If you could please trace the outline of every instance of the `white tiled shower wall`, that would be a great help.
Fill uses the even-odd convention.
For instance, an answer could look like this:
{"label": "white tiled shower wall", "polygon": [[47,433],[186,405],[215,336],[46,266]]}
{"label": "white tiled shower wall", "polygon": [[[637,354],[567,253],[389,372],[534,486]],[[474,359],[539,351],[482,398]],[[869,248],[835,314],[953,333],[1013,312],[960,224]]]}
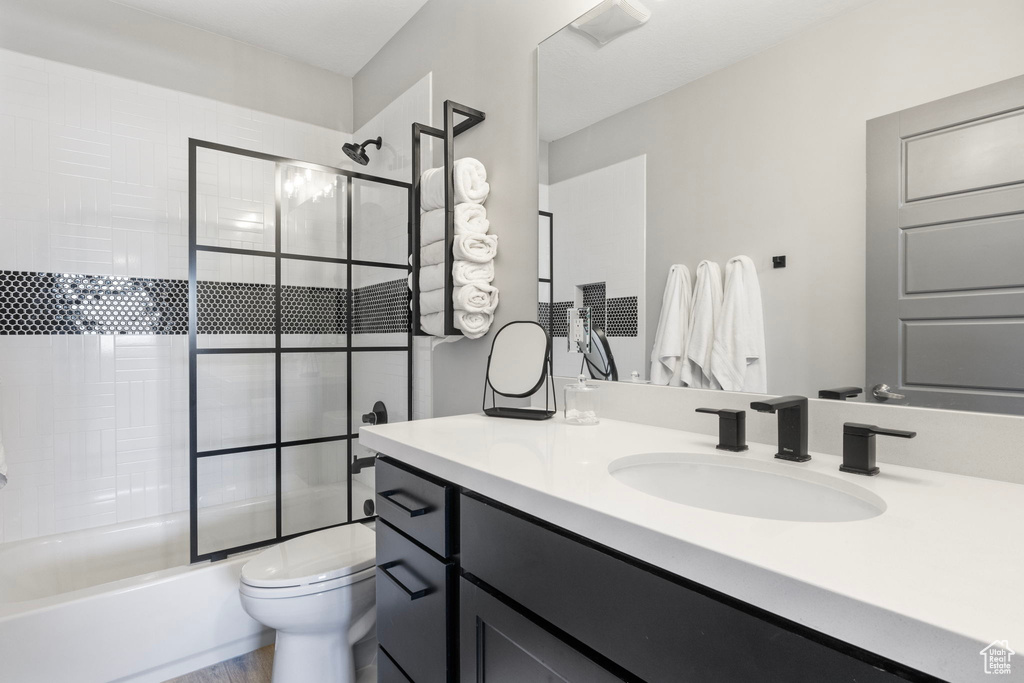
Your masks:
{"label": "white tiled shower wall", "polygon": [[[577,286],[605,282],[607,298],[637,296],[638,335],[634,337],[612,336],[609,340],[621,380],[628,379],[634,369],[644,378],[648,373],[644,330],[645,323],[646,157],[642,155],[555,184],[541,186],[541,202],[554,214],[554,302],[575,301]],[[557,337],[552,341],[555,376],[576,376],[583,360],[581,354],[568,352],[565,337]],[[542,247],[541,258],[547,258]]]}
{"label": "white tiled shower wall", "polygon": [[[188,137],[334,166],[347,166],[340,148],[352,135],[0,49],[0,269],[184,279],[187,275]],[[188,407],[187,340],[184,336],[0,335],[0,422],[10,468],[10,484],[0,492],[0,543],[188,509]],[[398,372],[391,361],[381,366],[389,377]],[[394,386],[394,378],[381,377],[382,385]],[[402,139],[408,140],[408,117]],[[430,111],[428,80],[426,112]]]}

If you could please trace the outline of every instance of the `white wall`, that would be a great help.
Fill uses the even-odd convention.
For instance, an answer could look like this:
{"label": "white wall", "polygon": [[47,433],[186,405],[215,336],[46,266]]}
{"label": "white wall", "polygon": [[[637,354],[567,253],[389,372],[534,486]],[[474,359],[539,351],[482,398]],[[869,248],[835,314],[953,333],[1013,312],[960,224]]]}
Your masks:
{"label": "white wall", "polygon": [[[821,387],[863,383],[865,348],[865,122],[870,119],[1024,73],[1024,4],[1017,0],[879,0],[811,29],[781,45],[550,144],[550,182],[555,183],[645,152],[648,156],[648,192],[647,297],[657,303],[672,263],[695,264],[705,258],[722,262],[739,253],[750,255],[758,266],[763,291],[768,347],[768,389],[775,394],[814,392]],[[771,255],[788,255],[787,269],[772,270]],[[648,339],[653,339],[659,311],[653,309],[647,319]]]}
{"label": "white wall", "polygon": [[[648,373],[644,323],[645,307],[646,159],[640,156],[549,185],[549,209],[554,215],[554,301],[583,303],[577,296],[577,288],[587,284],[605,282],[606,298],[638,297],[637,336],[608,335],[620,379],[626,379],[634,369],[645,379]],[[554,339],[555,375],[574,376],[578,374],[582,360],[581,354],[568,352],[565,337]]]}
{"label": "white wall", "polygon": [[[0,52],[0,270],[76,273],[183,279],[187,277],[188,136],[329,165],[340,165],[345,133],[7,50]],[[10,468],[8,486],[0,492],[0,542],[186,510],[188,506],[188,356],[185,336],[0,335],[0,422]]]}
{"label": "white wall", "polygon": [[352,131],[352,86],[349,78],[287,58],[279,54],[107,0],[0,0],[0,47],[114,75],[345,132]]}
{"label": "white wall", "polygon": [[[536,320],[536,284],[538,181],[537,157],[535,53],[538,43],[595,4],[595,0],[519,0],[430,0],[354,78],[355,124],[360,126],[429,72],[433,74],[435,122],[440,122],[440,106],[447,98],[484,111],[488,120],[456,141],[457,154],[478,157],[487,167],[492,190],[486,206],[493,232],[500,237],[494,284],[502,291],[493,331],[512,320]],[[442,415],[478,411],[486,356],[491,342],[490,334],[481,339],[440,345],[433,353],[433,414]]]}

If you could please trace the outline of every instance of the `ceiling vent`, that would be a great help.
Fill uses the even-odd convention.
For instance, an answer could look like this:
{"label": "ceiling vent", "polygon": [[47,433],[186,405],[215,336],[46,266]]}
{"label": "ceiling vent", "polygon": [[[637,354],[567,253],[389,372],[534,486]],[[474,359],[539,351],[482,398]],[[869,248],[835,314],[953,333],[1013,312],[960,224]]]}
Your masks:
{"label": "ceiling vent", "polygon": [[605,0],[597,6],[570,24],[573,28],[591,38],[598,46],[603,46],[618,37],[645,24],[649,19],[652,13],[637,0]]}

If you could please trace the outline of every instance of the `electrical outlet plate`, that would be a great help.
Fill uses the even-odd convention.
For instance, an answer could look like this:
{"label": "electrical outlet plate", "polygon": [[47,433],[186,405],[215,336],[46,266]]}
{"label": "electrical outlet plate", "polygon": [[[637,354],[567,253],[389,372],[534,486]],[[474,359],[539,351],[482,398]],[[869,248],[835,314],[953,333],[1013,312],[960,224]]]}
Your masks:
{"label": "electrical outlet plate", "polygon": [[587,306],[567,309],[568,321],[568,352],[591,353],[591,308]]}

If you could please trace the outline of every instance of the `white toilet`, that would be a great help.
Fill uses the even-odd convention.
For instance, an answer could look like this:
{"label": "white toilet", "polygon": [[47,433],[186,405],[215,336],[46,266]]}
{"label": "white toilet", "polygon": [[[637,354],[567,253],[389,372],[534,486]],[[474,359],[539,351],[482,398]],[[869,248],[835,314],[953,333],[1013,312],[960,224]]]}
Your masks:
{"label": "white toilet", "polygon": [[240,593],[243,608],[255,620],[277,631],[273,671],[273,683],[355,683],[355,670],[372,662],[375,650],[361,647],[370,661],[357,662],[352,650],[356,644],[375,635],[375,532],[362,524],[351,524],[298,537],[264,551],[242,566]]}

